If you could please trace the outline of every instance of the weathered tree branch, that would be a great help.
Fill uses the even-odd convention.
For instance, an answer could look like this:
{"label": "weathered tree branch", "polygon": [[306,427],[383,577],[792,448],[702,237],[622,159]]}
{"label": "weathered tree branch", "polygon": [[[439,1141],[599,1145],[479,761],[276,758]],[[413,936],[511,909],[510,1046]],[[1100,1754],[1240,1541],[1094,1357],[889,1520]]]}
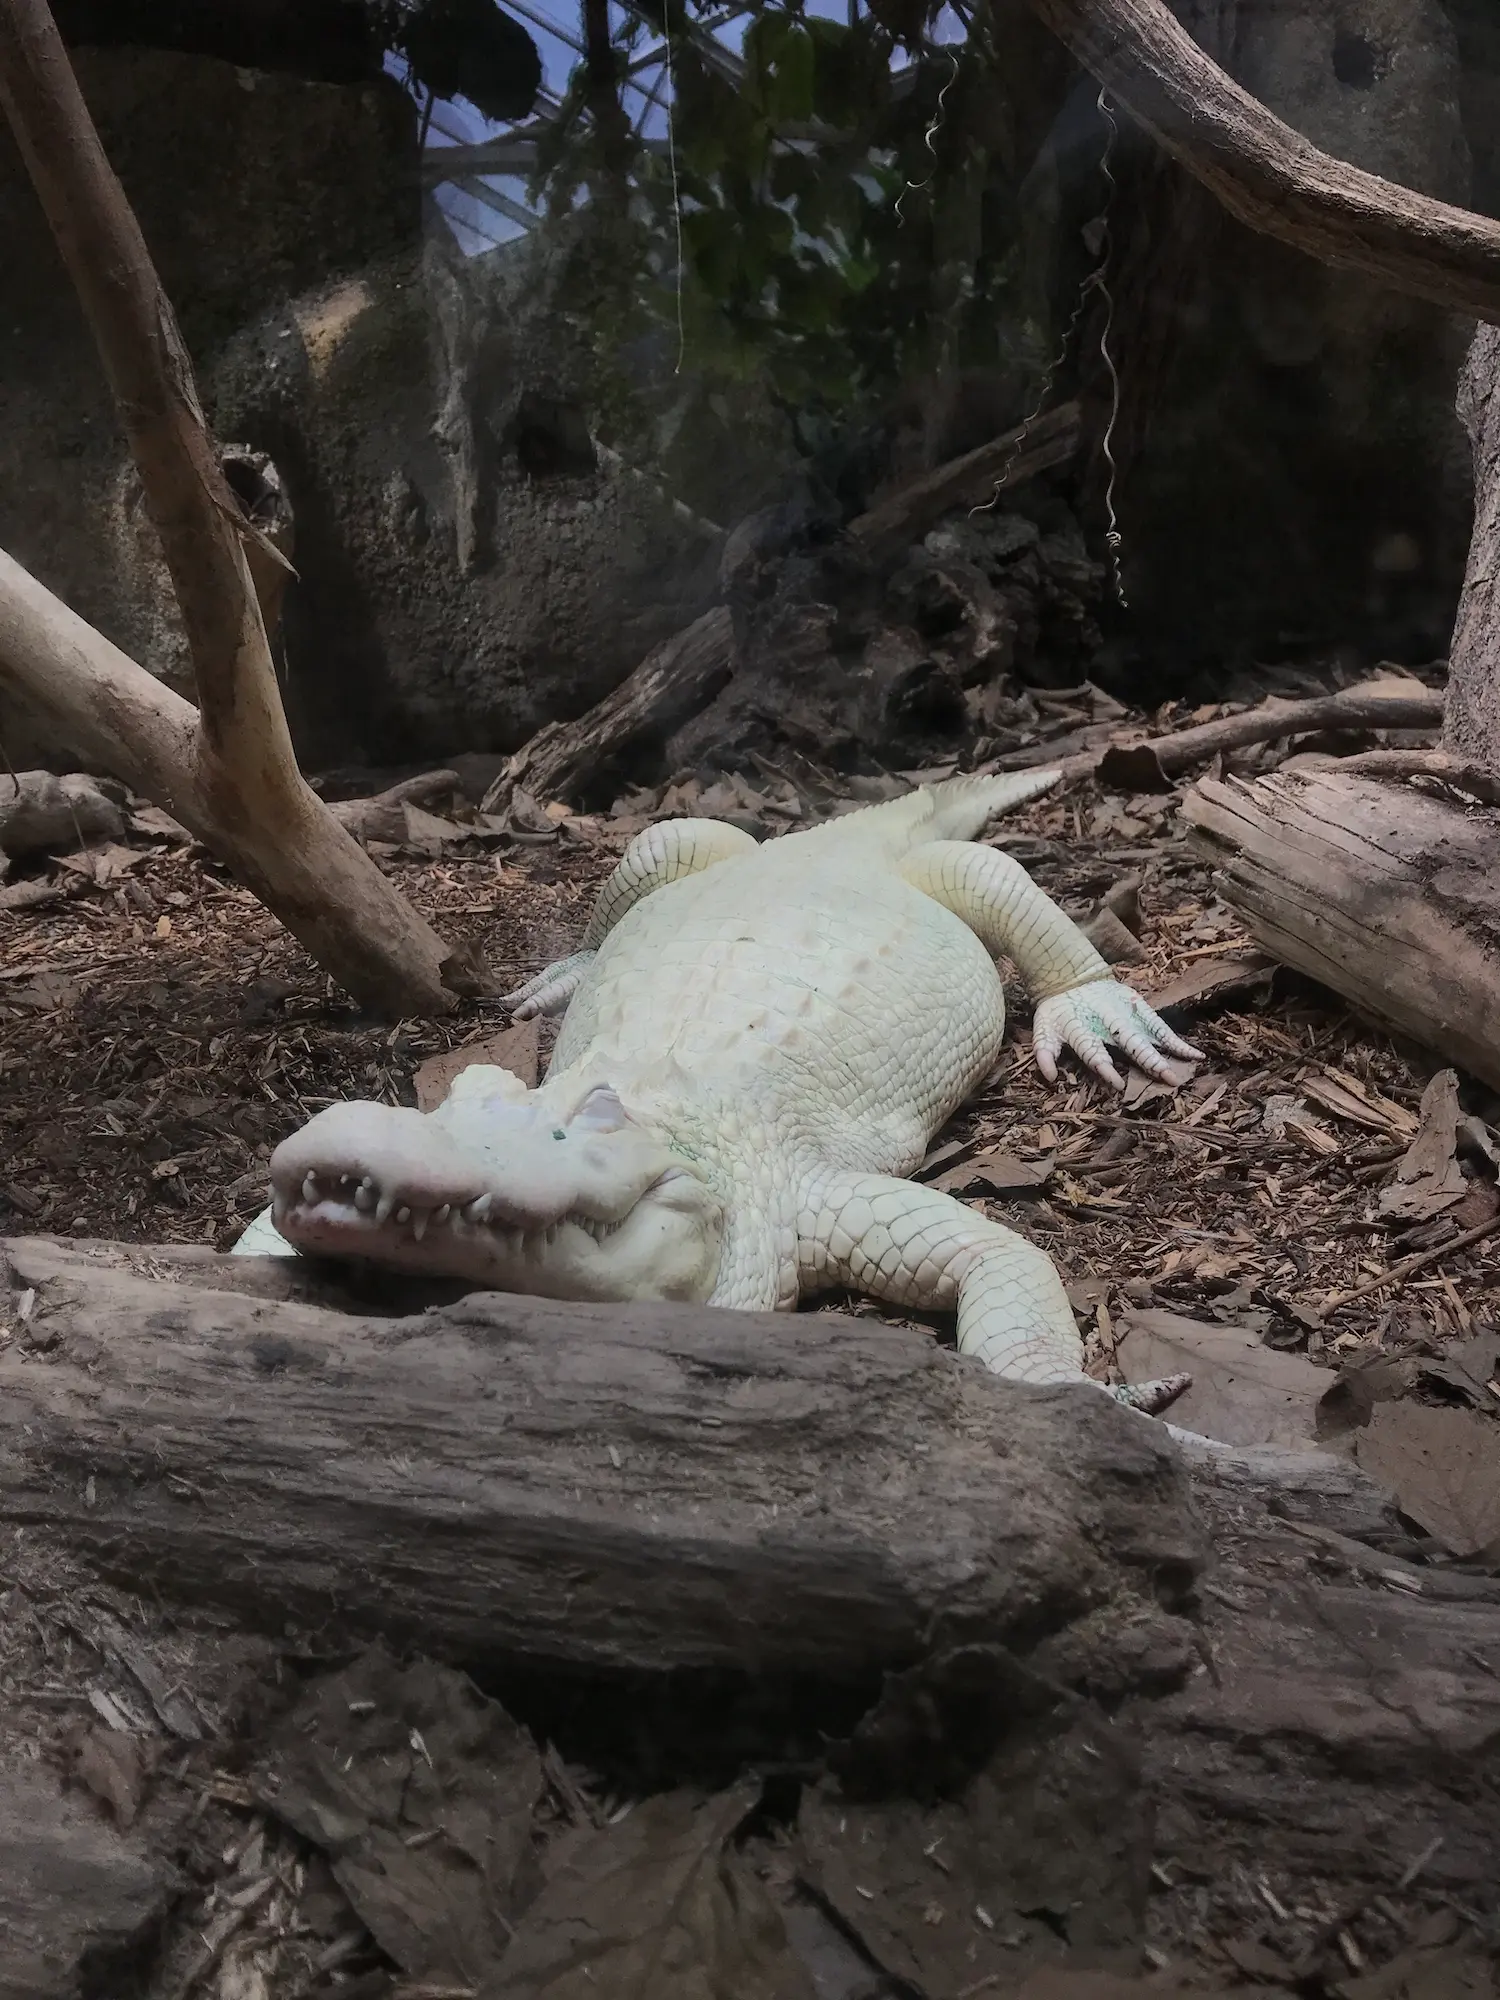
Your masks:
{"label": "weathered tree branch", "polygon": [[1077,402],[1068,402],[901,486],[851,523],[848,531],[877,558],[897,552],[926,533],[945,514],[960,505],[976,506],[994,500],[1003,505],[1010,492],[1042,471],[1069,461],[1078,449],[1081,416]]}
{"label": "weathered tree branch", "polygon": [[247,763],[244,781],[226,782],[223,764],[202,748],[195,708],[127,657],[0,550],[0,687],[42,707],[85,756],[160,804],[221,858],[343,986],[371,1007],[404,1014],[445,1011],[455,1003],[442,978],[447,949],[299,776],[294,784],[261,766],[262,790],[255,791],[256,765]]}
{"label": "weathered tree branch", "polygon": [[[1106,787],[1128,791],[1170,790],[1172,779],[1219,754],[1287,737],[1322,731],[1437,729],[1443,720],[1443,694],[1413,682],[1399,689],[1388,682],[1374,688],[1357,686],[1335,694],[1292,701],[1271,698],[1255,708],[1153,738],[1113,742],[1101,751],[1088,750],[1057,761],[1065,783],[1095,776]],[[1049,762],[1043,745],[1029,759],[1039,767]]]}
{"label": "weathered tree branch", "polygon": [[1490,322],[1500,322],[1500,223],[1438,201],[1346,164],[1322,152],[1237,85],[1193,40],[1161,0],[1027,0],[1032,10],[1173,158],[1242,222],[1335,267],[1354,270],[1390,288]]}
{"label": "weathered tree branch", "polygon": [[[77,732],[108,767],[135,779],[226,861],[335,977],[364,1003],[402,1014],[445,1012],[454,1002],[442,979],[443,942],[408,906],[300,778],[246,548],[255,548],[258,567],[277,560],[273,546],[245,516],[227,480],[199,403],[191,363],[134,215],[104,152],[45,0],[0,0],[0,97],[90,323],[129,441],[181,610],[198,692],[198,717],[92,632],[13,563],[0,556],[0,670]],[[119,727],[101,732],[96,725],[107,712]]]}

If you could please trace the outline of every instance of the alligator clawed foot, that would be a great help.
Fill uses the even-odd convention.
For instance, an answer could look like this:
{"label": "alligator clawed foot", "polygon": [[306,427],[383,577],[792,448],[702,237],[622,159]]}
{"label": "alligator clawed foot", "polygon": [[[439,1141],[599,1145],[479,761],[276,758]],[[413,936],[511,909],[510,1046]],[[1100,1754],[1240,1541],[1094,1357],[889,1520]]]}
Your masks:
{"label": "alligator clawed foot", "polygon": [[1159,1415],[1177,1401],[1192,1385],[1192,1375],[1185,1373],[1179,1373],[1142,1383],[1113,1386],[1109,1392],[1114,1398],[1126,1406],[1149,1415]]}

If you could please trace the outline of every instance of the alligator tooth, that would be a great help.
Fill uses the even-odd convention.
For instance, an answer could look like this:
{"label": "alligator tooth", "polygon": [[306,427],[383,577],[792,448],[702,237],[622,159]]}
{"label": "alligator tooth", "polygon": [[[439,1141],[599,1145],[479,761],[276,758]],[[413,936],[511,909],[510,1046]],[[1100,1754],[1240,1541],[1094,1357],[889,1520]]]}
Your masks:
{"label": "alligator tooth", "polygon": [[309,1205],[315,1205],[319,1198],[319,1192],[315,1174],[309,1171],[305,1177],[302,1186],[302,1192],[303,1200]]}
{"label": "alligator tooth", "polygon": [[476,1223],[484,1222],[488,1216],[491,1204],[491,1197],[487,1194],[477,1198],[466,1207],[463,1212],[466,1220]]}
{"label": "alligator tooth", "polygon": [[395,1219],[398,1225],[405,1224],[411,1220],[412,1212],[409,1206],[403,1204],[395,1211]]}
{"label": "alligator tooth", "polygon": [[395,1196],[388,1194],[381,1194],[374,1211],[376,1226],[383,1226],[389,1218],[395,1206]]}
{"label": "alligator tooth", "polygon": [[377,1200],[373,1179],[367,1178],[356,1188],[353,1199],[355,1208],[364,1214],[375,1208]]}
{"label": "alligator tooth", "polygon": [[429,1221],[429,1213],[420,1209],[414,1212],[412,1219],[413,1236],[416,1241],[420,1242],[424,1237]]}
{"label": "alligator tooth", "polygon": [[431,1220],[436,1227],[447,1223],[452,1212],[451,1205],[443,1203],[432,1212]]}

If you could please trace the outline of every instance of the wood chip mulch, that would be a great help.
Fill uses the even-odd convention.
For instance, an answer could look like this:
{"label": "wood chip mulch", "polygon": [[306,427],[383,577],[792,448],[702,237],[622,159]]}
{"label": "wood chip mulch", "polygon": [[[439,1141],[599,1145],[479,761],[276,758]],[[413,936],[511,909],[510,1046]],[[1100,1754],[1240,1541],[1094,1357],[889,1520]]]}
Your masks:
{"label": "wood chip mulch", "polygon": [[[1127,878],[1137,878],[1142,961],[1118,969],[1148,995],[1198,988],[1208,996],[1172,1017],[1206,1054],[1195,1078],[1173,1090],[1133,1075],[1123,1099],[1070,1066],[1060,1086],[1047,1086],[1031,1062],[1022,995],[997,1077],[935,1142],[926,1173],[1048,1247],[1106,1348],[1118,1308],[1156,1302],[1190,1313],[1256,1310],[1266,1339],[1328,1361],[1400,1337],[1454,1338],[1494,1315],[1500,1290],[1500,1234],[1338,1308],[1337,1298],[1500,1213],[1493,1166],[1465,1159],[1463,1197],[1430,1219],[1399,1224],[1377,1214],[1378,1197],[1410,1139],[1431,1063],[1349,1016],[1331,994],[1254,963],[1252,947],[1187,844],[1170,798],[1108,796],[1092,790],[1037,804],[1005,820],[997,836],[1074,915],[1087,918]],[[502,1016],[473,1007],[452,1021],[375,1024],[361,1018],[260,906],[196,848],[160,841],[134,850],[118,879],[87,885],[56,905],[0,915],[0,1229],[229,1245],[265,1201],[267,1156],[279,1139],[323,1105],[352,1095],[412,1103],[412,1074],[426,1057],[493,1032]],[[401,888],[450,938],[479,946],[502,989],[572,946],[597,883],[650,812],[695,809],[681,786],[609,816],[566,820],[550,840],[462,842],[436,860],[386,859]]]}

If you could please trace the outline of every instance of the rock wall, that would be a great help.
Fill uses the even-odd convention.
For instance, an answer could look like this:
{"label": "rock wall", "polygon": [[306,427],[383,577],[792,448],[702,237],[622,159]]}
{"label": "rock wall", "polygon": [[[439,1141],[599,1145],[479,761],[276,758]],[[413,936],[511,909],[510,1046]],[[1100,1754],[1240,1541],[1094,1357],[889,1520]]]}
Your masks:
{"label": "rock wall", "polygon": [[[1147,268],[1149,285],[1178,288],[1172,353],[1120,496],[1133,617],[1120,636],[1138,675],[1235,656],[1269,658],[1339,643],[1420,661],[1446,652],[1468,541],[1471,478],[1452,402],[1468,329],[1440,311],[1340,273],[1245,229],[1217,210],[1201,221],[1191,269]],[[1241,83],[1316,145],[1357,166],[1453,203],[1469,204],[1475,185],[1463,110],[1481,103],[1461,64],[1452,26],[1439,0],[1236,0],[1222,60]],[[1129,383],[1132,328],[1120,328],[1114,349]],[[1160,214],[1182,198],[1166,188]]]}
{"label": "rock wall", "polygon": [[[424,231],[414,110],[394,84],[338,87],[243,70],[209,59],[131,50],[80,51],[75,59],[86,96],[177,308],[219,436],[269,453],[281,471],[295,520],[298,579],[288,590],[283,631],[288,709],[304,762],[388,762],[464,749],[509,749],[549,717],[587,707],[707,600],[717,555],[648,485],[594,464],[586,424],[572,402],[566,341],[546,320],[546,287],[527,247],[463,263],[440,224]],[[187,658],[154,541],[91,343],[31,189],[6,137],[0,136],[0,230],[11,276],[0,324],[0,544],[153,672],[187,692]],[[39,762],[58,747],[41,718],[0,714],[12,760]],[[552,456],[514,419],[538,408],[563,428],[582,421],[584,451]]]}

